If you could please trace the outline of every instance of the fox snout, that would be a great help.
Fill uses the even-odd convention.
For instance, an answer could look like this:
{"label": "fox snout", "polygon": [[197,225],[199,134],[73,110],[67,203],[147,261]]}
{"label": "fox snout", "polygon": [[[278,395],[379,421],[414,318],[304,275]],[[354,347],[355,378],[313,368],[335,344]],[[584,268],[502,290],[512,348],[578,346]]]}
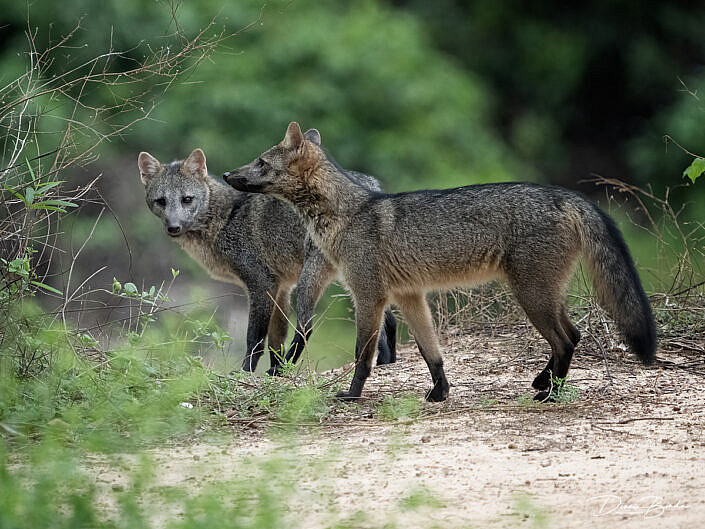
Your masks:
{"label": "fox snout", "polygon": [[239,170],[225,172],[223,175],[224,180],[232,187],[239,191],[255,193],[259,193],[263,192],[264,185],[251,183],[246,176],[244,176]]}
{"label": "fox snout", "polygon": [[166,230],[168,235],[173,237],[177,237],[183,233],[183,229],[181,225],[177,224],[167,224],[166,226]]}

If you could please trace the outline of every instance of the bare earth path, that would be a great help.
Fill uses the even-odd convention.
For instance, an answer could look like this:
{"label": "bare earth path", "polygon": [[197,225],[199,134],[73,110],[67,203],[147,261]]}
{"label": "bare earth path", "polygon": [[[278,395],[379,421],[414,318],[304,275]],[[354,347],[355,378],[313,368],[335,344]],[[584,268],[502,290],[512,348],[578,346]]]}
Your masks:
{"label": "bare earth path", "polygon": [[[160,466],[160,485],[176,485],[191,481],[196,487],[242,474],[241,460],[273,453],[288,457],[296,498],[288,501],[291,516],[302,527],[329,526],[335,519],[348,518],[348,527],[382,527],[388,520],[400,527],[582,527],[684,528],[705,527],[705,358],[697,342],[681,352],[659,353],[662,362],[652,368],[641,367],[629,353],[607,352],[607,369],[600,349],[588,344],[579,346],[571,373],[571,383],[582,390],[573,403],[536,405],[526,402],[532,378],[545,363],[541,342],[531,329],[521,327],[511,334],[446,339],[444,346],[451,396],[445,404],[423,404],[421,416],[411,421],[383,422],[375,416],[378,404],[388,394],[412,393],[421,396],[431,381],[428,372],[414,346],[401,349],[399,363],[374,370],[361,405],[339,410],[319,426],[305,431],[295,438],[280,438],[255,423],[247,427],[239,426],[226,444],[203,442],[153,452]],[[107,477],[107,483],[121,480],[120,476]]]}

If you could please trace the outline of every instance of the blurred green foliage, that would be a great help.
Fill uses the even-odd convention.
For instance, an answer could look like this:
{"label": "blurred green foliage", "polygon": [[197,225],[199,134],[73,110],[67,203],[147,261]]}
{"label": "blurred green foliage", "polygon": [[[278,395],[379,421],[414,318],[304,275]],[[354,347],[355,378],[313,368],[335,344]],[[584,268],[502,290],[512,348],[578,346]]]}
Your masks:
{"label": "blurred green foliage", "polygon": [[705,83],[705,45],[701,29],[705,23],[705,5],[687,2],[664,2],[653,4],[608,0],[567,4],[560,2],[521,2],[397,0],[394,4],[421,17],[436,47],[454,57],[466,69],[479,75],[499,102],[493,115],[503,136],[520,158],[553,181],[571,185],[593,172],[642,184],[673,186],[681,181],[680,174],[691,158],[674,144],[664,145],[664,135],[669,135],[691,152],[702,154],[705,149],[704,109],[699,96]]}
{"label": "blurred green foliage", "polygon": [[[287,122],[293,119],[320,129],[325,142],[343,165],[380,176],[391,190],[513,179],[545,180],[571,185],[593,172],[638,182],[673,186],[681,181],[681,172],[692,158],[674,144],[663,145],[666,134],[695,154],[705,153],[705,133],[699,90],[705,85],[705,42],[700,36],[705,20],[705,7],[671,1],[646,10],[638,4],[604,0],[569,7],[552,1],[541,5],[476,1],[365,0],[344,3],[325,0],[306,2],[248,0],[224,4],[216,0],[176,3],[151,0],[106,1],[66,0],[58,10],[50,3],[2,2],[6,24],[0,31],[2,71],[8,79],[25,68],[21,50],[26,50],[26,27],[36,28],[37,49],[69,33],[79,23],[75,44],[50,69],[59,74],[96,54],[110,50],[123,52],[109,63],[114,70],[125,69],[144,56],[146,46],[156,47],[173,40],[177,30],[191,37],[214,22],[207,32],[229,35],[218,52],[187,78],[172,86],[151,117],[102,152],[105,156],[146,149],[165,159],[183,156],[197,145],[204,148],[216,173],[249,160],[281,137]],[[97,86],[85,91],[91,101],[107,104],[115,97],[114,87]],[[148,109],[150,100],[135,106],[135,113]]]}
{"label": "blurred green foliage", "polygon": [[[378,175],[394,190],[426,186],[445,187],[479,181],[512,179],[529,174],[492,131],[493,98],[478,75],[465,71],[443,54],[435,50],[419,19],[375,0],[347,3],[328,1],[304,2],[250,0],[233,3],[210,1],[179,4],[178,27],[189,36],[195,34],[217,15],[215,30],[236,33],[210,61],[204,62],[190,78],[172,87],[149,121],[140,123],[125,140],[126,145],[112,144],[114,151],[146,149],[163,159],[183,156],[196,146],[203,147],[216,174],[248,161],[282,137],[287,123],[292,120],[321,130],[325,142],[343,165]],[[54,36],[66,33],[84,16],[76,38],[85,45],[67,53],[67,64],[78,64],[99,50],[131,50],[143,39],[158,46],[158,36],[175,30],[168,7],[163,3],[132,0],[97,4],[89,0],[73,0],[62,4],[62,10],[51,9],[48,4],[33,4],[29,10],[31,25],[46,29],[51,23]],[[26,10],[18,4],[10,10],[15,27],[24,27]],[[139,59],[140,47],[114,60],[113,68],[129,67],[129,57]],[[98,87],[89,97],[104,103],[111,98],[111,87]],[[8,51],[23,48],[22,35],[15,35]]]}
{"label": "blurred green foliage", "polygon": [[191,353],[195,336],[178,338],[173,328],[154,329],[143,337],[129,330],[125,344],[96,359],[86,353],[99,344],[86,334],[75,335],[66,331],[41,311],[34,309],[25,301],[19,310],[3,311],[5,318],[4,340],[0,348],[0,425],[2,432],[17,441],[50,438],[70,445],[102,451],[124,450],[129,447],[190,431],[194,425],[205,420],[201,408],[181,405],[206,388],[209,374]]}

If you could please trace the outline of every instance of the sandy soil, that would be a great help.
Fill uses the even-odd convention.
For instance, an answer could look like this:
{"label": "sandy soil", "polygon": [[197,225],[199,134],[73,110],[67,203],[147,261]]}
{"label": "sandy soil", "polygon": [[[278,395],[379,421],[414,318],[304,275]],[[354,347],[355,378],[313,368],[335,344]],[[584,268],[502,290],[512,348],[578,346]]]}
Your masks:
{"label": "sandy soil", "polygon": [[[383,422],[374,413],[386,394],[412,393],[421,396],[430,384],[429,374],[415,347],[402,347],[398,364],[376,368],[365,390],[365,398],[359,405],[339,410],[319,426],[303,431],[295,440],[279,437],[257,423],[234,427],[232,439],[216,442],[201,442],[153,451],[160,468],[159,485],[193,484],[197,488],[213,481],[243,476],[242,460],[273,454],[286,455],[294,479],[295,497],[287,501],[293,518],[303,527],[326,527],[335,519],[349,518],[349,527],[380,527],[391,521],[401,527],[542,527],[601,527],[668,528],[705,526],[705,357],[702,343],[689,343],[684,350],[659,353],[660,363],[646,369],[617,348],[606,353],[587,339],[578,347],[571,372],[571,383],[581,389],[576,401],[565,404],[527,404],[532,379],[545,363],[544,345],[532,329],[521,325],[509,332],[446,338],[444,346],[447,375],[452,385],[449,401],[438,404],[424,403],[421,416],[411,421]],[[410,509],[409,496],[434,498],[429,504]],[[105,474],[102,481],[109,485],[121,479],[118,474]]]}

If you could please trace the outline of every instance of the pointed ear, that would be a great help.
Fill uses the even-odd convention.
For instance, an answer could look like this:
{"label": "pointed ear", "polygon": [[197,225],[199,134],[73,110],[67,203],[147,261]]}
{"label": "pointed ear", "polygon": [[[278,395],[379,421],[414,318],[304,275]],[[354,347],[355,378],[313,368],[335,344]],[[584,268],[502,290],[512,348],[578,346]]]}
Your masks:
{"label": "pointed ear", "polygon": [[304,137],[300,127],[297,122],[291,122],[288,127],[286,134],[282,142],[283,146],[288,149],[297,149],[302,145],[304,141]]}
{"label": "pointed ear", "polygon": [[320,133],[317,129],[313,128],[308,130],[304,134],[304,138],[309,141],[319,146],[321,145],[321,137]]}
{"label": "pointed ear", "polygon": [[207,178],[207,173],[206,158],[204,152],[200,148],[196,148],[182,164],[182,171],[187,174],[201,177],[202,178]]}
{"label": "pointed ear", "polygon": [[143,185],[147,185],[151,180],[162,168],[162,167],[159,161],[147,152],[140,152],[138,156],[138,166],[140,171],[140,175]]}

